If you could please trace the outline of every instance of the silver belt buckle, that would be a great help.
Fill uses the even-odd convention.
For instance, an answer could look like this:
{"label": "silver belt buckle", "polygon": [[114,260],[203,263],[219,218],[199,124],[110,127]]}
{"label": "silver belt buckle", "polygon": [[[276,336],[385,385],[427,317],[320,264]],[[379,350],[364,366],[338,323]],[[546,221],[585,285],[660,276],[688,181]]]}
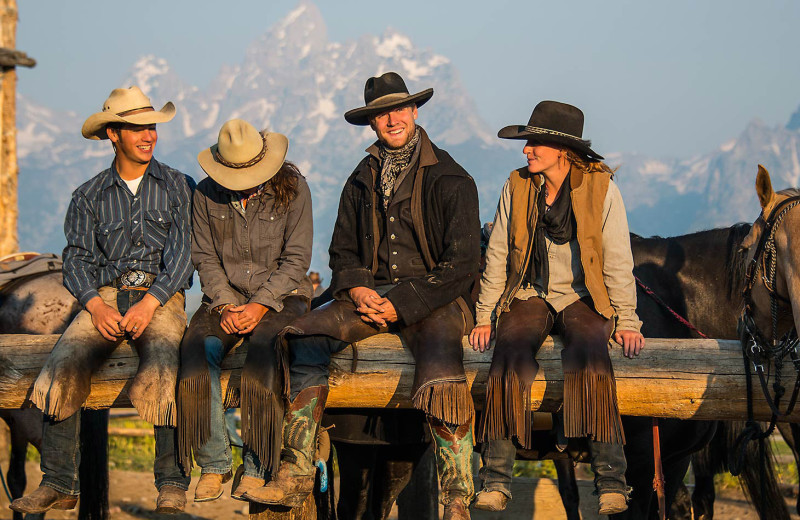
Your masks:
{"label": "silver belt buckle", "polygon": [[129,287],[139,287],[145,284],[147,277],[146,273],[140,270],[136,270],[127,272],[120,276],[120,280],[122,285]]}

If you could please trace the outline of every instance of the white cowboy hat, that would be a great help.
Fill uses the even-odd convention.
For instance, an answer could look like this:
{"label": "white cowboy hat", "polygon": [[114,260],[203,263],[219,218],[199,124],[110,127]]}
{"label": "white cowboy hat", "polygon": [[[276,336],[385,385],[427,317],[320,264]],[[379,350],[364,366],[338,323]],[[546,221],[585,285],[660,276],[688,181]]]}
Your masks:
{"label": "white cowboy hat", "polygon": [[136,85],[126,89],[124,88],[114,89],[108,98],[103,104],[103,111],[90,116],[84,123],[82,129],[82,134],[85,138],[95,140],[109,139],[105,128],[110,123],[120,123],[136,125],[147,125],[168,122],[174,117],[176,110],[172,102],[167,102],[160,111],[155,111],[149,98]]}
{"label": "white cowboy hat", "polygon": [[217,143],[199,153],[197,159],[202,169],[215,181],[222,186],[231,190],[240,191],[255,187],[271,179],[280,169],[284,162],[288,147],[288,138],[282,134],[271,132],[260,133],[250,124],[240,119],[234,119],[224,123],[220,130]]}

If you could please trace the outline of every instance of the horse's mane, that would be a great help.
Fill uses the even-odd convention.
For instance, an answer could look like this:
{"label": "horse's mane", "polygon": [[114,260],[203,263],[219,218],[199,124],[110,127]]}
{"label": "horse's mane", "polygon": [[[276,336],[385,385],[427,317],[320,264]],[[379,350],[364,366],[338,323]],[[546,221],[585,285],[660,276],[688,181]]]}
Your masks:
{"label": "horse's mane", "polygon": [[745,283],[746,261],[747,256],[746,251],[741,248],[741,244],[750,231],[752,226],[748,223],[738,223],[727,229],[729,233],[727,244],[728,249],[725,267],[728,283],[729,294],[731,298],[737,297],[742,293]]}
{"label": "horse's mane", "polygon": [[776,194],[781,195],[785,195],[791,197],[796,196],[800,196],[800,188],[797,188],[792,187],[784,189],[783,189],[777,192],[776,193]]}

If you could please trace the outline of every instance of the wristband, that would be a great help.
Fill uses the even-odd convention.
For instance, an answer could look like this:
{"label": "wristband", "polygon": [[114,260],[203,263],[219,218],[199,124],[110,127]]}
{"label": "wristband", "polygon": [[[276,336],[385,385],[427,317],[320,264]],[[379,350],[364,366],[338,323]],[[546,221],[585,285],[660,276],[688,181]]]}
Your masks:
{"label": "wristband", "polygon": [[214,310],[221,316],[224,310],[228,307],[234,305],[230,303],[226,303],[228,304],[225,304],[217,306]]}

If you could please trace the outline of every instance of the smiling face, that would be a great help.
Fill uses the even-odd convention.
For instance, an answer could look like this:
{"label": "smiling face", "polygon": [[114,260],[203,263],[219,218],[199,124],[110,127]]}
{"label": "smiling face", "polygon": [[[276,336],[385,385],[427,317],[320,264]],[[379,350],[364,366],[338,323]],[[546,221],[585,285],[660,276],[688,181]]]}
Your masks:
{"label": "smiling face", "polygon": [[378,138],[387,148],[394,149],[400,148],[408,143],[414,135],[416,126],[415,121],[417,118],[418,112],[415,105],[407,105],[379,114],[370,120],[370,126],[375,131]]}
{"label": "smiling face", "polygon": [[528,141],[523,149],[523,154],[526,155],[528,162],[528,171],[531,173],[537,173],[548,172],[558,165],[559,160],[563,153],[561,149],[550,146],[538,144],[532,141]]}
{"label": "smiling face", "polygon": [[108,137],[114,143],[118,164],[118,169],[125,169],[126,166],[138,166],[147,165],[152,158],[157,139],[157,133],[155,123],[150,125],[124,125],[118,129],[111,128],[107,129]]}

